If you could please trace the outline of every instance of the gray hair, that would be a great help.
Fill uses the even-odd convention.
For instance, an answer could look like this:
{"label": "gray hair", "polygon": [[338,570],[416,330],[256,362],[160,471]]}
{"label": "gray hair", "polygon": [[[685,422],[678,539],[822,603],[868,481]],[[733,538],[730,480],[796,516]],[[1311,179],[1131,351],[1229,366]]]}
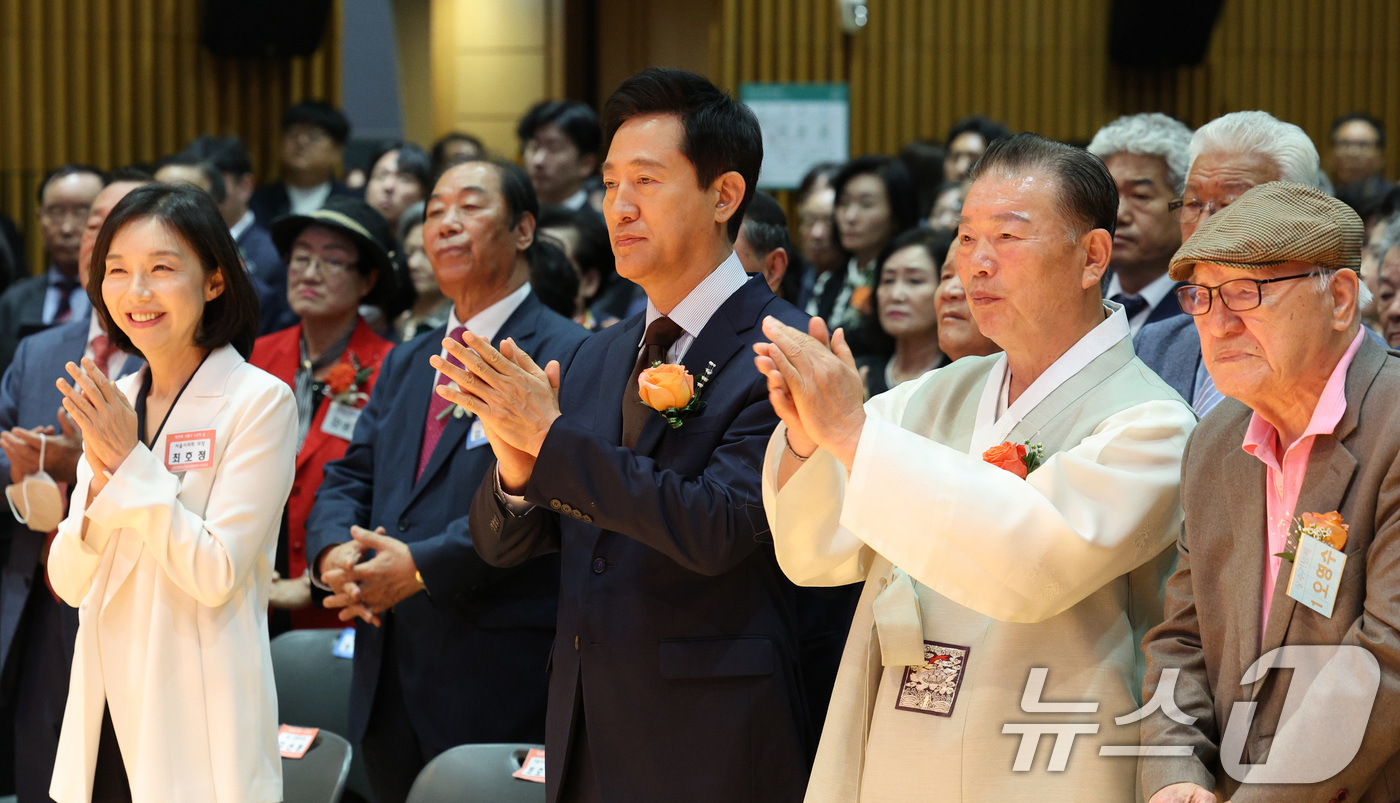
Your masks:
{"label": "gray hair", "polygon": [[1200,155],[1210,153],[1239,154],[1257,154],[1270,159],[1280,170],[1279,180],[1299,183],[1318,188],[1322,187],[1319,155],[1313,142],[1299,126],[1279,120],[1265,111],[1241,111],[1223,115],[1198,129],[1192,138],[1190,146],[1190,161],[1192,166]]}
{"label": "gray hair", "polygon": [[[1357,313],[1365,311],[1373,303],[1373,293],[1364,281],[1359,281],[1356,308]],[[1333,277],[1338,271],[1318,268],[1313,275],[1315,279],[1315,286],[1319,292],[1327,292]]]}
{"label": "gray hair", "polygon": [[411,230],[424,223],[425,215],[426,201],[419,201],[408,207],[400,214],[397,233],[399,244],[401,248]]}
{"label": "gray hair", "polygon": [[1104,160],[1119,153],[1156,157],[1164,161],[1167,168],[1168,189],[1178,195],[1182,194],[1191,159],[1189,152],[1192,139],[1192,130],[1182,122],[1162,113],[1153,112],[1119,117],[1099,130],[1087,148],[1090,153]]}

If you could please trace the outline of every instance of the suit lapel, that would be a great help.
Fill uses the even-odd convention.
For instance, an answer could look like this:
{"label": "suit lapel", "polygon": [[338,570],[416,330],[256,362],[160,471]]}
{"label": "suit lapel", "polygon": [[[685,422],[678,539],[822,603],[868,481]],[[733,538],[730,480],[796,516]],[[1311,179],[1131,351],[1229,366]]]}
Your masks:
{"label": "suit lapel", "polygon": [[[449,460],[450,456],[461,444],[472,425],[473,417],[465,416],[457,417],[448,412],[444,430],[410,496],[407,504],[411,504],[431,479]],[[498,346],[505,338],[512,338],[528,354],[533,348],[532,338],[541,306],[532,291],[496,333],[493,345]],[[420,353],[415,361],[415,367],[420,364],[424,369],[422,384],[413,387],[426,387],[432,383],[434,370],[428,360],[428,356],[441,350],[440,343],[447,330],[443,326],[441,335],[425,339],[425,342],[438,347],[430,352]],[[414,441],[420,447],[412,454],[415,470],[422,443],[422,431],[425,427],[434,391],[423,396],[420,412],[416,412],[413,420],[418,421],[418,436]],[[416,374],[410,381],[418,382]]]}
{"label": "suit lapel", "polygon": [[[1332,435],[1317,435],[1310,453],[1308,467],[1293,515],[1295,519],[1304,512],[1321,513],[1340,510],[1358,466],[1357,459],[1344,443],[1355,431],[1365,395],[1385,361],[1386,351],[1366,337],[1348,369],[1345,385],[1346,408]],[[1272,599],[1269,619],[1263,641],[1262,654],[1282,645],[1296,610],[1296,601],[1286,593],[1293,563],[1285,560],[1281,564]],[[1254,687],[1256,695],[1262,685],[1262,681]]]}
{"label": "suit lapel", "polygon": [[640,353],[640,344],[646,314],[640,314],[625,322],[615,325],[622,330],[606,352],[599,379],[599,402],[593,406],[592,429],[611,443],[621,445],[622,427],[621,411],[624,395],[631,391],[628,382]]}
{"label": "suit lapel", "polygon": [[[745,345],[740,335],[755,326],[758,314],[772,296],[760,277],[752,277],[719,307],[687,351],[681,363],[698,382],[713,363],[712,380]],[[634,450],[638,454],[650,454],[670,427],[660,415],[648,415]],[[702,391],[701,401],[706,397]]]}

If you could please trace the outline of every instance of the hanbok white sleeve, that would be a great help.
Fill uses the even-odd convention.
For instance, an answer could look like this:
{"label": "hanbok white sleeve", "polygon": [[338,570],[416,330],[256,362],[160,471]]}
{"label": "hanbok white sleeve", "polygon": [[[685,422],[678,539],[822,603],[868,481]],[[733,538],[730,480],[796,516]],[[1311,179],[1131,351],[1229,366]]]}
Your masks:
{"label": "hanbok white sleeve", "polygon": [[[780,566],[792,582],[806,586],[837,586],[864,581],[875,556],[874,551],[840,522],[846,493],[847,470],[830,452],[819,449],[792,475],[780,492],[777,487],[777,470],[786,448],[786,426],[780,423],[770,440],[765,457],[763,472],[763,501]],[[868,418],[899,421],[909,398],[921,383],[907,382],[866,402],[865,408]]]}
{"label": "hanbok white sleeve", "polygon": [[1065,611],[1114,578],[1133,570],[1172,544],[1180,527],[1179,481],[1182,452],[1196,418],[1183,403],[1150,400],[1108,417],[1088,437],[1072,448],[1052,455],[1026,479],[900,427],[890,419],[871,415],[865,423],[848,483],[836,497],[842,549],[850,555],[850,544],[864,543],[925,585],[957,603],[1002,621],[1035,623]]}

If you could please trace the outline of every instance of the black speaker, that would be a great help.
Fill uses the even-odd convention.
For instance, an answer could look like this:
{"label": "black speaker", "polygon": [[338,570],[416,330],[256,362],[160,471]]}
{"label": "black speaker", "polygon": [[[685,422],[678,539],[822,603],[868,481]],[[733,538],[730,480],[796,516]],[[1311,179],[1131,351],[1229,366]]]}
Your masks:
{"label": "black speaker", "polygon": [[1148,0],[1113,0],[1110,16],[1110,59],[1121,66],[1136,68],[1173,68],[1197,65],[1204,59],[1214,27],[1222,9],[1224,0],[1194,0],[1182,3],[1161,3]]}
{"label": "black speaker", "polygon": [[201,42],[216,56],[230,58],[309,56],[319,48],[325,34],[333,0],[205,0]]}

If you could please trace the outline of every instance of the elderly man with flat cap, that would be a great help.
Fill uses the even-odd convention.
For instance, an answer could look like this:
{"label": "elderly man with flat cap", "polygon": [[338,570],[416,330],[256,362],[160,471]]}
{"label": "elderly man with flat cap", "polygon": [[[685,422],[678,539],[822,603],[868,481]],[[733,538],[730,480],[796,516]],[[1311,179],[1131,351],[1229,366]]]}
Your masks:
{"label": "elderly man with flat cap", "polygon": [[1362,222],[1346,205],[1307,185],[1275,181],[1254,187],[1205,222],[1176,254],[1169,267],[1183,310],[1194,317],[1209,375],[1226,399],[1196,428],[1185,452],[1182,488],[1185,523],[1179,542],[1179,563],[1167,587],[1165,620],[1143,640],[1148,669],[1143,696],[1150,712],[1142,723],[1142,743],[1158,753],[1142,761],[1142,792],[1152,803],[1233,801],[1391,801],[1400,799],[1400,605],[1400,429],[1394,424],[1400,401],[1400,358],[1365,336],[1358,317],[1368,294],[1357,274],[1363,238]]}

